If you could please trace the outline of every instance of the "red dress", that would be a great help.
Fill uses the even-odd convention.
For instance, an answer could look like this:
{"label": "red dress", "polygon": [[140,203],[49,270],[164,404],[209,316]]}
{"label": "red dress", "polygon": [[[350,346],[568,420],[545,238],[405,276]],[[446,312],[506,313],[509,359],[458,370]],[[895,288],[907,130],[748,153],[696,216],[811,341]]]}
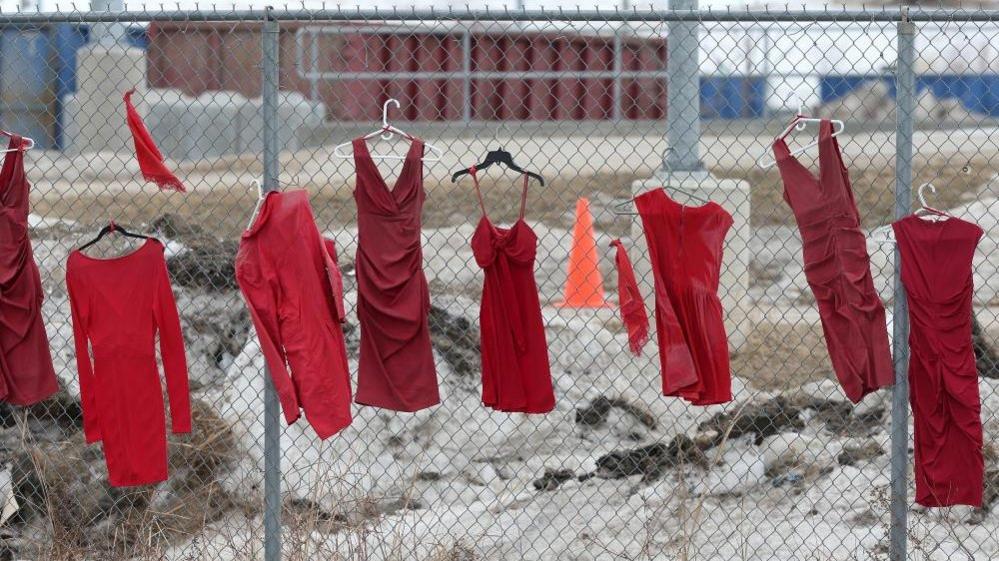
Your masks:
{"label": "red dress", "polygon": [[696,207],[682,205],[669,197],[663,189],[654,189],[636,197],[635,201],[642,223],[650,254],[655,288],[655,316],[664,396],[681,396],[695,405],[724,404],[732,399],[728,344],[721,303],[717,295],[724,240],[733,222],[731,215],[717,203],[712,202]]}
{"label": "red dress", "polygon": [[363,139],[355,139],[353,145],[357,177],[354,193],[358,212],[358,244],[355,267],[358,289],[357,314],[360,327],[360,350],[356,403],[400,411],[416,411],[438,404],[440,399],[428,324],[429,290],[422,267],[421,214],[425,197],[422,174],[424,146],[422,139],[413,139],[397,180],[391,191],[377,168]]}
{"label": "red dress", "polygon": [[[44,400],[57,391],[58,386],[41,311],[44,294],[28,234],[29,184],[25,175],[23,150],[15,150],[6,154],[0,174],[0,200],[2,211],[0,218],[0,400],[17,405],[28,405]],[[20,148],[24,143],[21,137],[13,136],[8,145],[8,149]]]}
{"label": "red dress", "polygon": [[983,439],[977,369],[972,340],[973,255],[983,232],[979,226],[953,217],[937,223],[912,215],[894,223],[893,227],[901,257],[901,279],[906,290],[911,328],[909,338],[910,352],[909,375],[911,407],[913,407],[916,501],[923,506],[982,505],[984,476]]}
{"label": "red dress", "polygon": [[845,166],[830,121],[824,119],[820,125],[818,146],[820,171],[818,177],[793,157],[784,139],[776,140],[773,149],[784,187],[784,198],[794,212],[803,243],[804,271],[817,303],[828,350],[833,368],[848,398],[855,403],[871,392],[893,383],[893,370],[884,307],[874,287],[865,237],[860,228],[860,220]]}
{"label": "red dress", "polygon": [[302,410],[319,437],[325,439],[351,424],[351,388],[346,350],[341,324],[345,318],[342,300],[342,283],[333,243],[322,238],[318,232],[306,190],[268,193],[254,222],[242,236],[236,259],[236,277],[251,313],[257,335],[288,425],[295,422]]}
{"label": "red dress", "polygon": [[172,429],[175,434],[190,433],[191,427],[187,366],[179,319],[164,258],[164,245],[150,238],[136,251],[118,258],[99,259],[86,256],[78,250],[71,253],[67,262],[66,279],[71,306],[85,438],[88,443],[102,441],[111,486],[130,486],[156,483],[167,479],[167,454],[164,406],[154,347],[155,335],[159,335],[160,351],[169,399]]}
{"label": "red dress", "polygon": [[479,201],[482,215],[471,240],[471,247],[477,263],[483,269],[485,277],[480,309],[480,326],[483,388],[482,397],[484,405],[503,412],[543,413],[551,411],[555,404],[546,339],[534,269],[538,238],[524,220],[528,178],[525,174],[519,218],[511,228],[504,229],[494,226],[487,215],[474,168],[471,173]]}

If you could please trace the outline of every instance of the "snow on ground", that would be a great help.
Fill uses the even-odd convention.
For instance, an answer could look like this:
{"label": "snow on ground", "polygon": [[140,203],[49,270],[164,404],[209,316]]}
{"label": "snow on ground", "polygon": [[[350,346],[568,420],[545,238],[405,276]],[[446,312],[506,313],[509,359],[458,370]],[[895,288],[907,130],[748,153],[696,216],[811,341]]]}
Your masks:
{"label": "snow on ground", "polygon": [[[332,529],[288,514],[286,542],[323,556],[350,559],[478,559],[576,560],[649,559],[761,560],[782,559],[853,560],[884,559],[887,545],[888,445],[888,392],[876,393],[854,408],[846,403],[835,381],[819,381],[782,394],[760,392],[737,377],[733,404],[696,410],[660,396],[654,344],[640,358],[624,354],[625,337],[598,313],[587,315],[546,306],[544,310],[558,400],[556,412],[539,418],[492,413],[479,405],[477,379],[458,375],[441,355],[437,356],[444,404],[412,416],[357,408],[355,424],[323,444],[317,441],[303,419],[282,432],[283,486],[286,496],[343,522]],[[722,412],[735,412],[774,400],[814,400],[780,430],[745,433],[705,452],[707,465],[671,465],[658,474],[610,475],[600,472],[608,455],[702,433],[698,426]],[[259,400],[246,401],[262,392],[262,358],[252,336],[217,387],[223,417],[234,423],[248,454],[225,484],[234,491],[260,479],[262,415]],[[999,514],[957,508],[939,512],[911,511],[912,545],[931,559],[990,559],[999,554]],[[776,270],[773,283],[755,286],[751,296],[766,307],[783,308],[782,321],[816,320],[800,270],[800,251],[792,229],[758,229],[752,249],[762,268]],[[435,240],[455,240],[427,256],[427,277],[475,287],[481,281],[466,249],[471,226],[426,231]],[[195,546],[207,556],[238,558],[258,540],[259,519],[252,519],[240,537],[208,535],[191,544],[179,544],[168,557],[180,559]],[[992,278],[987,257],[996,240],[994,200],[982,200],[953,211],[978,221],[990,232],[977,264],[983,277]],[[631,412],[615,406],[597,426],[580,423],[579,410],[602,397],[618,399],[648,413],[656,425],[650,428]],[[537,226],[552,272],[564,266],[566,231]],[[467,296],[434,298],[451,315],[475,320],[477,303]],[[983,411],[999,411],[999,380],[982,379]],[[979,302],[993,301],[996,288],[984,281],[976,292]],[[335,232],[341,251],[349,256],[354,232]],[[557,297],[561,283],[548,280],[540,291],[552,301]],[[875,259],[877,285],[883,289],[891,272]],[[986,441],[999,437],[999,421],[987,416]],[[374,515],[356,518],[358,506],[369,502]],[[545,474],[567,469],[566,480],[554,483]],[[348,281],[348,304],[357,297]]]}

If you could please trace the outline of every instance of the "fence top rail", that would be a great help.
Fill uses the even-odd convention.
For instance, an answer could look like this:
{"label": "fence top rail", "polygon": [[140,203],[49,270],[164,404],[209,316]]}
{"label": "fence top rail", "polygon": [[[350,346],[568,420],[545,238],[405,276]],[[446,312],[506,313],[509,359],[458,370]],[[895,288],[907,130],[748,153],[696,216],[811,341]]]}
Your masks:
{"label": "fence top rail", "polygon": [[493,21],[526,22],[538,21],[603,22],[662,22],[679,21],[702,22],[888,22],[900,21],[906,18],[912,21],[935,22],[970,22],[999,21],[999,10],[979,9],[925,9],[894,6],[877,9],[812,9],[792,10],[785,8],[769,9],[730,8],[701,10],[585,9],[580,8],[532,9],[474,9],[450,7],[444,8],[366,8],[306,9],[287,7],[248,9],[194,9],[190,10],[140,9],[121,11],[72,11],[64,12],[0,11],[0,25],[55,23],[147,22],[162,21],[198,22],[263,21],[270,19],[285,21],[322,21],[339,22],[362,21]]}

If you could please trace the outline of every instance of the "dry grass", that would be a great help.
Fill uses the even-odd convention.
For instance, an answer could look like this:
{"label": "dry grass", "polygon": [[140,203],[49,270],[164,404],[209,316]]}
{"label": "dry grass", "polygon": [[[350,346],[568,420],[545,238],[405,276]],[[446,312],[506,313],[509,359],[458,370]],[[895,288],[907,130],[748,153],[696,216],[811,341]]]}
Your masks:
{"label": "dry grass", "polygon": [[733,374],[752,382],[754,387],[769,391],[789,390],[800,387],[803,383],[832,378],[832,369],[821,327],[803,322],[795,324],[758,323],[753,326],[744,344],[731,357]]}
{"label": "dry grass", "polygon": [[[999,170],[999,164],[979,157],[966,161],[934,160],[914,165],[914,190],[925,181],[933,182],[939,191],[932,198],[932,204],[940,208],[951,208],[964,202],[966,196],[972,194]],[[890,165],[881,167],[850,165],[850,176],[856,202],[865,227],[877,226],[890,222],[894,214],[894,167]],[[751,185],[752,224],[756,226],[771,225],[795,225],[793,215],[783,199],[783,188],[779,173],[775,168],[767,170],[753,168],[748,170],[713,170],[718,177],[745,180]],[[912,200],[917,201],[914,191]]]}
{"label": "dry grass", "polygon": [[37,443],[24,431],[24,455],[14,466],[15,491],[22,503],[26,524],[38,532],[25,534],[29,539],[19,553],[41,561],[57,561],[86,558],[115,559],[155,558],[162,549],[173,543],[200,535],[208,524],[233,510],[254,508],[222,489],[218,481],[224,470],[230,469],[237,453],[234,435],[212,408],[200,401],[193,401],[192,406],[193,424],[198,429],[188,436],[170,436],[171,480],[163,485],[113,489],[107,485],[100,447],[84,445],[82,435],[78,433],[59,443]]}
{"label": "dry grass", "polygon": [[[104,224],[111,217],[123,224],[141,224],[149,222],[166,212],[173,213],[208,227],[218,235],[227,238],[236,238],[245,228],[256,200],[256,194],[248,190],[232,190],[192,191],[182,194],[157,192],[153,186],[141,194],[123,193],[56,199],[40,199],[33,202],[33,212],[42,216],[67,218],[86,224]],[[635,176],[622,174],[605,175],[552,177],[545,187],[533,183],[529,188],[528,215],[530,220],[567,227],[571,227],[573,210],[577,198],[601,193],[616,197],[627,196]],[[434,228],[472,222],[478,219],[480,212],[472,183],[467,178],[456,184],[428,179],[424,182],[427,196],[423,214],[423,227]],[[356,214],[351,185],[330,186],[306,183],[300,186],[311,191],[311,203],[320,226],[338,227],[356,223]],[[521,184],[512,176],[482,178],[481,189],[490,217],[497,222],[508,222],[516,219],[519,208]],[[631,223],[621,220],[621,233],[626,232]]]}
{"label": "dry grass", "polygon": [[[145,224],[167,211],[209,226],[221,237],[236,238],[245,227],[257,196],[250,186],[198,191],[196,184],[190,193],[161,193],[151,186],[141,194],[120,192],[59,199],[40,199],[34,202],[34,212],[44,216],[69,218],[87,224],[105,223],[111,215],[121,223]],[[630,184],[639,176],[628,173],[590,175],[567,175],[550,178],[546,187],[531,183],[528,210],[531,219],[555,226],[570,227],[576,198],[601,194],[622,199],[630,194]],[[915,165],[914,186],[930,180],[940,188],[932,201],[941,208],[955,207],[999,170],[999,164],[977,157],[967,161],[933,160]],[[480,213],[472,182],[467,177],[455,184],[449,180],[429,176],[425,181],[427,196],[423,217],[424,227],[436,228],[476,221]],[[793,217],[782,197],[782,184],[777,170],[745,169],[712,169],[716,177],[746,180],[751,188],[753,225],[794,225]],[[866,227],[888,223],[893,214],[894,167],[852,164],[850,171],[855,198]],[[312,194],[312,202],[319,224],[334,228],[355,223],[356,215],[351,183],[327,184],[321,181],[307,181],[290,188],[307,188]],[[482,178],[482,192],[490,215],[498,222],[509,222],[517,217],[521,184],[516,176],[493,174]],[[600,226],[614,234],[627,234],[631,221],[618,220]]]}

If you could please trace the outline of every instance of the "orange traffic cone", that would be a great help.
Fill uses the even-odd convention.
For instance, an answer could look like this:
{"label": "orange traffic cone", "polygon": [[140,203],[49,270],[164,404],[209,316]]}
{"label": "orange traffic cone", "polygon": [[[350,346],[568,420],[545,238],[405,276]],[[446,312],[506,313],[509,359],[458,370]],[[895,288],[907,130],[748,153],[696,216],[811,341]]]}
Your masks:
{"label": "orange traffic cone", "polygon": [[568,270],[564,299],[556,306],[576,308],[598,308],[608,306],[604,292],[602,277],[599,267],[598,255],[594,232],[593,219],[589,209],[589,200],[581,197],[576,204],[576,220],[573,233],[573,241],[569,257]]}

